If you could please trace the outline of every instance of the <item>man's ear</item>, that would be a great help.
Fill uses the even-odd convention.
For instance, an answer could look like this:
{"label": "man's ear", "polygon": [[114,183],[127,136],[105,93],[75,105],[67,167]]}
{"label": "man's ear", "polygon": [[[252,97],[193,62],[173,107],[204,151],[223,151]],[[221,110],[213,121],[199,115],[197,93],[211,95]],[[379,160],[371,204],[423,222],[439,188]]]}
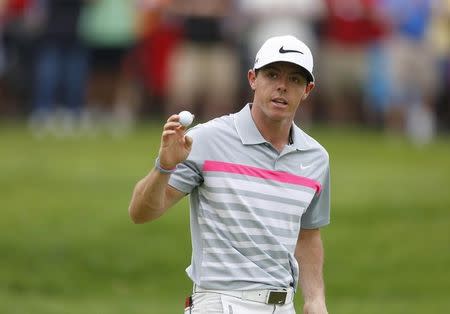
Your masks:
{"label": "man's ear", "polygon": [[306,85],[305,93],[302,97],[302,100],[308,99],[307,98],[312,90],[313,90],[315,86],[314,82],[309,82],[307,86]]}
{"label": "man's ear", "polygon": [[256,74],[255,70],[251,69],[248,72],[248,81],[250,86],[253,91],[256,89]]}

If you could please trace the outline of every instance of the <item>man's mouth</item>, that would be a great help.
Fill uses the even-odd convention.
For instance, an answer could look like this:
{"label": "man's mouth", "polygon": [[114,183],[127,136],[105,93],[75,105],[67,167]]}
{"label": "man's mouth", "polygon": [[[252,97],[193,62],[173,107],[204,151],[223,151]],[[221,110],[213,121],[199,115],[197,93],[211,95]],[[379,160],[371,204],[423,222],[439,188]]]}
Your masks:
{"label": "man's mouth", "polygon": [[287,100],[281,97],[277,97],[272,99],[272,102],[278,105],[285,106],[288,104]]}

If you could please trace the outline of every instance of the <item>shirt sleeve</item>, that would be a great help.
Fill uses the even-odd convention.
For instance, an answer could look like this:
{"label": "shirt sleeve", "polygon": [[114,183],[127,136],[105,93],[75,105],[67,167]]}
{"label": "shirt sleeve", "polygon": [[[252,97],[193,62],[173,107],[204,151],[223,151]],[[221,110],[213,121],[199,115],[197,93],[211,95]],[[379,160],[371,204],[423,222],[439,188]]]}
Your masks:
{"label": "shirt sleeve", "polygon": [[182,192],[189,194],[191,193],[193,189],[200,185],[203,180],[200,170],[197,166],[195,162],[191,160],[186,160],[186,161],[178,165],[175,172],[171,174],[169,181],[169,185]]}
{"label": "shirt sleeve", "polygon": [[322,227],[330,223],[330,168],[328,163],[325,170],[319,179],[322,186],[320,193],[316,193],[312,201],[306,211],[303,215],[301,221],[301,228],[308,229],[313,229],[317,228]]}

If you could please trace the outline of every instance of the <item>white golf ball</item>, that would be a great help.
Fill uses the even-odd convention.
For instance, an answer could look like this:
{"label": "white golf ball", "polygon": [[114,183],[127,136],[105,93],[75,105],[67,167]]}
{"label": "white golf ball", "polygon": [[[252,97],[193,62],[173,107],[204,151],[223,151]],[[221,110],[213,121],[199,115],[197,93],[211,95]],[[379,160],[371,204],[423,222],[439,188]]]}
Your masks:
{"label": "white golf ball", "polygon": [[179,116],[179,121],[184,127],[188,127],[193,121],[194,117],[189,111],[183,111],[178,114]]}

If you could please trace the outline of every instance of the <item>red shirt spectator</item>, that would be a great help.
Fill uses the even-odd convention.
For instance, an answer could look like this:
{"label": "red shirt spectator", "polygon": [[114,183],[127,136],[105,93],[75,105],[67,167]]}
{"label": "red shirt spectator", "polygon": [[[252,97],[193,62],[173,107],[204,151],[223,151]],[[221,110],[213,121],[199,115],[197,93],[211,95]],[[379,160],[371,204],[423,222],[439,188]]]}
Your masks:
{"label": "red shirt spectator", "polygon": [[9,0],[7,3],[7,12],[9,16],[16,16],[22,14],[25,9],[31,4],[31,0]]}
{"label": "red shirt spectator", "polygon": [[382,19],[382,15],[378,13],[376,4],[377,0],[326,0],[328,9],[328,15],[325,24],[324,35],[328,40],[349,45],[362,45],[367,44],[384,36],[387,30],[387,24]]}

